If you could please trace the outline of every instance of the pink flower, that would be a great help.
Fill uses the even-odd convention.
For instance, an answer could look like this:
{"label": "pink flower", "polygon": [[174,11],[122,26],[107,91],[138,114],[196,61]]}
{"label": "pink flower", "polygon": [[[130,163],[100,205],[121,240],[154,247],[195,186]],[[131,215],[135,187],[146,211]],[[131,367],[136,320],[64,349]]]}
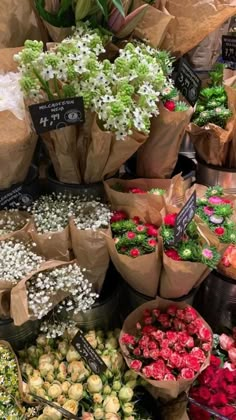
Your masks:
{"label": "pink flower", "polygon": [[138,248],[134,248],[130,250],[130,256],[134,258],[138,257],[139,255],[140,257],[140,252]]}
{"label": "pink flower", "polygon": [[212,340],[212,335],[209,329],[204,326],[203,326],[199,329],[199,333],[198,334],[200,339],[204,341],[208,341],[207,342]]}
{"label": "pink flower", "polygon": [[161,314],[160,315],[158,319],[158,320],[160,323],[164,328],[168,328],[170,325],[170,320],[168,314],[163,314],[165,313]]}
{"label": "pink flower", "polygon": [[164,218],[164,224],[168,226],[174,227],[175,225],[175,223],[177,215],[176,213],[170,213],[172,214],[167,214]]}
{"label": "pink flower", "polygon": [[129,233],[128,231],[126,235],[128,239],[133,239],[137,236],[136,235],[134,232],[130,231]]}
{"label": "pink flower", "polygon": [[142,362],[139,360],[133,360],[130,364],[130,368],[138,372],[140,371],[142,366]]}
{"label": "pink flower", "polygon": [[153,331],[151,334],[152,337],[157,341],[162,341],[164,337],[164,332],[160,330],[155,330],[157,331]]}
{"label": "pink flower", "polygon": [[215,205],[222,204],[223,202],[222,198],[221,198],[217,196],[213,196],[209,198],[208,201],[209,203]]}
{"label": "pink flower", "polygon": [[172,353],[170,348],[162,348],[160,352],[160,356],[165,360],[168,360],[170,357]]}
{"label": "pink flower", "polygon": [[229,358],[233,365],[236,365],[236,347],[231,347],[228,352],[228,354]]}
{"label": "pink flower", "polygon": [[150,353],[149,349],[144,349],[143,352],[143,357],[146,358],[150,358]]}
{"label": "pink flower", "polygon": [[159,317],[160,313],[161,313],[159,309],[153,309],[152,311],[153,317],[154,315],[157,319]]}
{"label": "pink flower", "polygon": [[143,321],[145,325],[152,325],[152,318],[150,315],[149,317],[145,317]]}
{"label": "pink flower", "polygon": [[147,378],[151,378],[152,376],[152,368],[151,370],[150,366],[147,366],[143,368],[142,371],[143,375]]}
{"label": "pink flower", "polygon": [[126,220],[128,217],[126,213],[122,211],[114,211],[114,212],[111,218],[110,222],[113,223],[124,220]]}
{"label": "pink flower", "polygon": [[186,332],[180,332],[178,338],[179,343],[184,347],[186,347],[190,348],[194,347],[194,341],[193,337],[189,336]]}
{"label": "pink flower", "polygon": [[169,344],[170,346],[174,344],[177,341],[178,337],[177,333],[173,331],[167,331],[166,334],[167,340],[168,338]]}
{"label": "pink flower", "polygon": [[197,372],[199,371],[201,366],[197,358],[196,357],[189,354],[189,355],[183,357],[183,366],[188,367],[186,368],[190,368],[194,371]]}
{"label": "pink flower", "polygon": [[147,234],[148,236],[152,236],[157,237],[158,233],[158,229],[156,227],[152,226],[151,226],[147,228]]}
{"label": "pink flower", "polygon": [[193,370],[194,369],[188,368],[183,368],[181,371],[180,377],[184,379],[190,380],[194,378],[195,374]]}
{"label": "pink flower", "polygon": [[177,306],[173,305],[170,305],[167,310],[166,312],[171,316],[174,316],[175,317],[177,310],[178,309]]}
{"label": "pink flower", "polygon": [[209,216],[213,215],[214,211],[214,209],[208,206],[205,206],[203,209],[205,214]]}
{"label": "pink flower", "polygon": [[171,373],[167,373],[166,375],[165,373],[164,380],[175,381],[176,381],[176,377],[172,374]]}
{"label": "pink flower", "polygon": [[228,351],[232,346],[233,348],[234,342],[234,341],[233,337],[229,336],[225,334],[221,334],[219,338],[220,348],[221,346],[222,350]]}
{"label": "pink flower", "polygon": [[124,333],[122,337],[121,338],[121,342],[126,345],[135,345],[136,341],[134,336],[130,335],[131,334]]}
{"label": "pink flower", "polygon": [[198,316],[196,310],[190,306],[187,306],[184,310],[184,321],[189,323],[195,320]]}
{"label": "pink flower", "polygon": [[134,216],[132,219],[133,222],[138,225],[140,222],[140,218],[138,216]]}
{"label": "pink flower", "polygon": [[136,347],[138,348],[136,348],[133,350],[133,354],[136,356],[140,356],[141,355],[141,351],[140,348]]}
{"label": "pink flower", "polygon": [[225,368],[223,369],[229,369],[231,372],[236,371],[236,364],[235,367],[232,363],[226,362],[225,362],[223,367]]}
{"label": "pink flower", "polygon": [[209,352],[210,351],[212,346],[211,347],[211,343],[204,343],[202,344],[202,348],[205,352]]}
{"label": "pink flower", "polygon": [[151,325],[146,325],[148,326],[143,327],[142,332],[143,334],[147,334],[150,335],[151,333],[156,331],[156,327],[155,327]]}
{"label": "pink flower", "polygon": [[178,353],[174,352],[173,352],[170,357],[169,361],[171,365],[175,368],[181,368],[182,364],[182,355],[181,357]]}
{"label": "pink flower", "polygon": [[200,363],[201,363],[205,362],[206,358],[205,354],[202,349],[201,349],[197,347],[193,347],[190,353],[193,356],[197,358]]}
{"label": "pink flower", "polygon": [[183,320],[184,320],[185,316],[185,311],[182,309],[178,309],[176,313],[177,318]]}
{"label": "pink flower", "polygon": [[157,243],[158,242],[154,239],[150,239],[147,241],[149,246],[154,247],[152,248],[156,247]]}
{"label": "pink flower", "polygon": [[148,345],[148,347],[150,350],[154,350],[158,348],[158,346],[156,342],[154,341],[150,341]]}
{"label": "pink flower", "polygon": [[152,349],[154,350],[150,350],[150,358],[154,360],[158,360],[158,359],[160,356],[160,351],[157,349]]}
{"label": "pink flower", "polygon": [[136,229],[138,232],[142,232],[146,231],[146,227],[143,225],[138,225],[137,224]]}
{"label": "pink flower", "polygon": [[202,250],[202,254],[205,258],[210,259],[214,258],[213,257],[213,251],[211,249],[205,248]]}

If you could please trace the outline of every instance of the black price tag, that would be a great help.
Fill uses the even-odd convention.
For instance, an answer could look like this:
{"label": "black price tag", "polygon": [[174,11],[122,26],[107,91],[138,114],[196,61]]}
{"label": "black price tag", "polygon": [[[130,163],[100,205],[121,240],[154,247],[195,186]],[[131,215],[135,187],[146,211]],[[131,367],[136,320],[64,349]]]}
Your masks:
{"label": "black price tag", "polygon": [[92,371],[96,374],[100,375],[101,374],[108,369],[106,365],[95,350],[92,347],[80,331],[75,336],[72,341],[72,345],[74,346],[80,355],[89,366]]}
{"label": "black price tag", "polygon": [[187,226],[193,218],[195,214],[196,210],[196,192],[193,192],[193,193],[189,199],[181,210],[178,214],[176,218],[175,226],[174,231],[174,243],[176,243],[180,241],[185,231]]}
{"label": "black price tag", "polygon": [[36,104],[29,106],[29,109],[36,133],[39,134],[53,130],[62,128],[71,125],[83,123],[85,122],[85,118],[83,98],[81,97],[72,98],[62,99]]}
{"label": "black price tag", "polygon": [[174,80],[176,88],[180,91],[187,101],[193,106],[194,106],[198,99],[201,87],[201,80],[193,70],[186,60],[182,57],[179,61],[176,74],[175,73]]}
{"label": "black price tag", "polygon": [[234,35],[223,35],[222,38],[222,57],[225,62],[229,62],[234,63],[236,62],[236,36]]}

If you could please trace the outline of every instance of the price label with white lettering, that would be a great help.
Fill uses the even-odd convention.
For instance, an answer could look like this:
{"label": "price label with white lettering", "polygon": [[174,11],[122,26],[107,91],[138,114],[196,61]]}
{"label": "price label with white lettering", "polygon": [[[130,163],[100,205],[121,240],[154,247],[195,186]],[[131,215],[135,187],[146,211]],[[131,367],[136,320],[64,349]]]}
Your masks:
{"label": "price label with white lettering", "polygon": [[85,118],[83,98],[81,97],[77,97],[75,98],[69,98],[52,101],[31,105],[30,104],[29,109],[36,133],[39,134],[50,131],[62,128],[71,125],[77,124],[81,124],[85,122]]}
{"label": "price label with white lettering", "polygon": [[93,348],[80,331],[75,335],[75,336],[72,341],[72,344],[76,349],[80,355],[89,366],[92,371],[96,374],[100,375],[101,374],[108,369],[106,365],[98,354]]}
{"label": "price label with white lettering", "polygon": [[201,87],[201,81],[200,79],[185,59],[181,58],[178,63],[177,70],[176,74],[174,76],[174,80],[176,88],[180,91],[187,101],[193,106],[194,106],[198,99]]}
{"label": "price label with white lettering", "polygon": [[193,192],[193,193],[189,199],[181,210],[177,215],[174,230],[174,243],[178,243],[182,238],[188,224],[190,223],[194,216],[196,211],[196,192]]}
{"label": "price label with white lettering", "polygon": [[222,38],[222,57],[224,61],[224,62],[235,63],[236,63],[236,34],[234,35],[223,35]]}

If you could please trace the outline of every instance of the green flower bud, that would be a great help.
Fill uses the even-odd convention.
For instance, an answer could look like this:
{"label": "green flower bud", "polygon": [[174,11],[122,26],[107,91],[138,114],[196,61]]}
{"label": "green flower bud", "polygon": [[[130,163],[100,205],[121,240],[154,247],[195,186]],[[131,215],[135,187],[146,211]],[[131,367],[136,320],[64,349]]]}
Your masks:
{"label": "green flower bud", "polygon": [[115,391],[119,391],[120,390],[122,386],[120,382],[120,381],[117,380],[113,382],[112,389]]}
{"label": "green flower bud", "polygon": [[109,385],[105,385],[103,388],[103,394],[107,395],[111,394],[111,390],[112,391],[110,386]]}
{"label": "green flower bud", "polygon": [[130,388],[126,386],[125,386],[121,388],[119,392],[119,399],[124,402],[128,402],[132,400],[133,396],[133,390]]}
{"label": "green flower bud", "polygon": [[126,403],[122,405],[122,411],[123,411],[125,415],[132,415],[134,411],[134,404],[130,403]]}
{"label": "green flower bud", "polygon": [[95,419],[96,420],[103,420],[104,418],[104,410],[101,408],[96,408],[94,411],[93,415]]}

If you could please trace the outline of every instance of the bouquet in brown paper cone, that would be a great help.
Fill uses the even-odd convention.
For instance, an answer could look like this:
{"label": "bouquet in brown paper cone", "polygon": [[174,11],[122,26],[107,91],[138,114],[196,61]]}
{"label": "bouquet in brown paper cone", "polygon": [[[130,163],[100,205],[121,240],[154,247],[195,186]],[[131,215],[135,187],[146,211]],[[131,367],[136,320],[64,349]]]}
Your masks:
{"label": "bouquet in brown paper cone", "polygon": [[215,235],[207,226],[197,218],[189,223],[179,242],[174,242],[174,228],[176,221],[177,213],[169,213],[164,217],[162,226],[160,230],[159,245],[162,251],[163,257],[163,266],[160,279],[160,296],[164,298],[177,298],[187,295],[193,288],[198,286],[207,276],[212,269],[216,268],[221,256],[218,251],[220,246],[219,241]]}
{"label": "bouquet in brown paper cone", "polygon": [[188,127],[188,131],[197,153],[198,157],[205,162],[209,164],[228,167],[234,163],[228,159],[228,155],[230,152],[235,129],[236,95],[236,90],[231,87],[231,81],[225,82],[224,86],[222,85],[223,79],[223,66],[219,64],[215,68],[210,74],[210,86],[201,90],[199,99],[196,106],[196,109],[191,122]]}
{"label": "bouquet in brown paper cone", "polygon": [[71,218],[70,223],[70,230],[73,252],[79,264],[86,269],[86,273],[88,280],[92,283],[94,288],[97,292],[101,291],[108,267],[110,259],[104,234],[109,234],[109,224],[111,213],[108,206],[97,201],[93,200],[94,201],[81,201],[76,208],[74,217]]}
{"label": "bouquet in brown paper cone", "polygon": [[14,234],[20,235],[25,233],[26,238],[27,237],[28,227],[30,222],[30,218],[28,213],[19,211],[14,209],[6,211],[0,211],[0,240],[4,240],[9,238]]}
{"label": "bouquet in brown paper cone", "polygon": [[157,299],[140,306],[127,317],[123,325],[120,337],[120,345],[128,367],[136,371],[147,383],[147,387],[154,397],[166,400],[175,398],[183,392],[187,391],[198,375],[209,365],[210,353],[212,345],[212,332],[210,328],[195,310],[190,306],[183,303],[173,304],[173,302],[157,298]]}
{"label": "bouquet in brown paper cone", "polygon": [[[137,179],[133,180],[111,179],[104,182],[106,194],[112,206],[112,210],[119,210],[126,206],[138,209],[142,208],[144,213],[148,214],[148,208],[156,209],[157,213],[164,207],[164,202],[171,204],[175,204],[181,196],[183,198],[183,178],[179,175],[177,175],[170,180],[156,179]],[[149,221],[151,216],[152,215],[148,215]]]}
{"label": "bouquet in brown paper cone", "polygon": [[[182,101],[178,101],[171,99],[179,93],[174,89],[168,88],[163,92],[162,99],[163,103],[159,104],[160,114],[152,119],[150,134],[145,144],[138,150],[137,159],[137,173],[140,177],[153,178],[170,178],[176,164],[182,140],[187,126],[190,121],[193,112],[192,108]],[[162,159],[164,155],[166,159]]]}
{"label": "bouquet in brown paper cone", "polygon": [[168,78],[171,71],[171,60],[167,52],[157,51],[146,45],[127,43],[124,48],[119,51],[119,56],[112,62],[106,59],[100,59],[101,53],[105,52],[104,45],[106,37],[97,31],[90,28],[88,24],[80,23],[76,30],[71,38],[67,38],[45,53],[40,43],[27,41],[23,50],[16,57],[20,65],[21,75],[21,85],[28,102],[35,103],[50,100],[74,97],[83,97],[85,112],[85,123],[81,125],[73,125],[44,133],[42,137],[46,144],[52,161],[57,178],[61,181],[69,183],[92,183],[101,181],[105,176],[112,176],[129,157],[146,141],[150,128],[150,120],[152,116],[158,114],[158,101],[160,93],[170,85]]}
{"label": "bouquet in brown paper cone", "polygon": [[92,286],[85,277],[81,268],[77,264],[75,260],[68,263],[53,260],[47,262],[42,268],[21,279],[21,281],[11,290],[11,315],[15,325],[21,325],[31,319],[41,319],[45,316],[59,304],[53,315],[54,317],[63,311],[67,312],[71,315],[76,314],[81,311],[85,311],[91,307],[98,295],[92,292]]}
{"label": "bouquet in brown paper cone", "polygon": [[[113,263],[124,279],[131,287],[139,292],[151,297],[155,297],[158,291],[159,277],[161,268],[161,264],[157,244],[158,227],[152,223],[146,223],[142,221],[146,219],[141,217],[141,212],[138,213],[138,209],[129,209],[128,214],[123,211],[115,211],[111,219],[111,228],[113,237],[106,236],[109,253]],[[137,214],[140,214],[140,218]],[[136,216],[134,214],[136,211]]]}

